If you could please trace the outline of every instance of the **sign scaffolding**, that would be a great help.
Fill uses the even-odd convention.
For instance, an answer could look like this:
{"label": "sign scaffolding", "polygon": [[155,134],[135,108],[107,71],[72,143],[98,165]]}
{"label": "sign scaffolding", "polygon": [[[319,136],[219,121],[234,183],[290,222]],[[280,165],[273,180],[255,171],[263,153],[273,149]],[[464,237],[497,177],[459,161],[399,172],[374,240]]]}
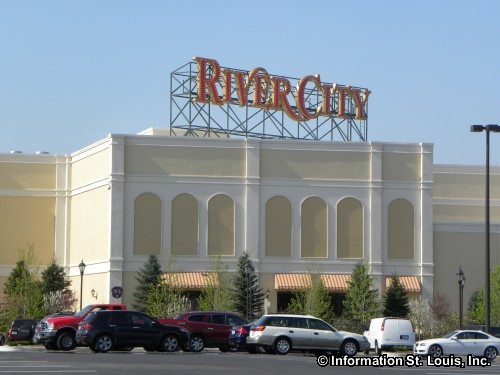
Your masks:
{"label": "sign scaffolding", "polygon": [[[301,79],[272,75],[268,75],[263,67],[248,71],[220,67],[215,60],[195,58],[196,62],[189,62],[171,73],[170,89],[170,129],[178,135],[201,137],[238,137],[272,139],[291,139],[345,141],[367,141],[368,96],[370,92],[366,89],[334,84],[325,84],[320,82],[319,76],[308,76]],[[290,87],[297,87],[295,91]]]}

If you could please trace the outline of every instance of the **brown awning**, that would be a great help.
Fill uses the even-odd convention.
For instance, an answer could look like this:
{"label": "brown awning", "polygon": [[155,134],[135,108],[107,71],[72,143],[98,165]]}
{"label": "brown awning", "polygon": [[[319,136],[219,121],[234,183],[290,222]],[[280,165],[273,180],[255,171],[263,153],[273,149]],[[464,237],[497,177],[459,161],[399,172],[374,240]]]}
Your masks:
{"label": "brown awning", "polygon": [[275,290],[295,290],[299,289],[303,287],[312,287],[311,275],[307,274],[299,273],[292,274],[275,274]]}
{"label": "brown awning", "polygon": [[[407,292],[421,292],[421,287],[418,276],[398,276],[398,278],[400,282],[405,288]],[[386,288],[389,287],[391,280],[391,276],[387,276],[386,279]]]}
{"label": "brown awning", "polygon": [[218,279],[217,274],[213,273],[205,272],[177,272],[173,273],[166,273],[162,275],[162,279],[168,284],[176,287],[190,289],[201,289],[214,283],[218,285]]}
{"label": "brown awning", "polygon": [[346,291],[348,288],[348,283],[351,277],[351,274],[322,274],[321,279],[326,289],[334,291]]}

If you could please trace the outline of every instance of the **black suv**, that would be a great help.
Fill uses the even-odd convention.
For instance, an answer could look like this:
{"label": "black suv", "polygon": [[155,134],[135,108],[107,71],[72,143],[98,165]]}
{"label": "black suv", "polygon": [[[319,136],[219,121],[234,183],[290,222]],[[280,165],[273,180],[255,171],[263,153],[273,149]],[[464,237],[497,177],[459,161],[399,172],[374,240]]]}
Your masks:
{"label": "black suv", "polygon": [[13,321],[10,327],[8,333],[8,337],[9,341],[31,341],[33,337],[35,331],[35,327],[37,323],[36,319],[24,318],[18,318]]}
{"label": "black suv", "polygon": [[189,334],[187,329],[174,326],[163,325],[155,319],[143,313],[134,311],[118,310],[103,310],[90,313],[83,321],[79,323],[76,338],[77,343],[88,347],[95,352],[105,353],[111,350],[128,350],[134,347],[142,347],[147,351],[173,352],[181,349],[188,352]]}

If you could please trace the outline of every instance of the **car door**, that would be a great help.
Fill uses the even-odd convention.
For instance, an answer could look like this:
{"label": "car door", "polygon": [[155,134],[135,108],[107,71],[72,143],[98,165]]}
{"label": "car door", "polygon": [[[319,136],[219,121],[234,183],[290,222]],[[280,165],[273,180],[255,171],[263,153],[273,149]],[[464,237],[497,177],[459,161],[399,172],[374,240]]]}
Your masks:
{"label": "car door", "polygon": [[338,350],[340,346],[341,340],[341,335],[332,327],[322,320],[310,318],[308,320],[309,329],[312,333],[311,343],[311,347],[316,348],[331,350]]}
{"label": "car door", "polygon": [[115,340],[116,345],[134,344],[136,339],[135,336],[136,333],[132,327],[130,316],[130,314],[126,312],[109,312],[104,315],[109,315],[109,319],[107,323],[110,331],[113,335]]}
{"label": "car door", "polygon": [[475,351],[474,347],[476,343],[475,342],[475,333],[473,332],[464,331],[457,334],[451,338],[451,348],[452,348],[449,352],[445,352],[446,355],[451,354],[458,355],[462,355],[473,354]]}
{"label": "car door", "polygon": [[476,356],[483,356],[486,348],[491,345],[491,344],[489,336],[481,332],[475,332],[475,338],[473,348],[473,352],[469,353]]}
{"label": "car door", "polygon": [[293,317],[290,322],[288,326],[288,335],[292,341],[292,347],[297,348],[308,348],[312,346],[312,341],[313,331],[309,329],[308,324],[306,318],[298,317]]}
{"label": "car door", "polygon": [[207,332],[206,339],[207,337],[207,343],[220,343],[225,344],[227,343],[231,328],[226,321],[226,314],[219,314],[215,313],[210,315],[208,323],[206,328]]}
{"label": "car door", "polygon": [[145,314],[138,312],[131,312],[130,315],[132,323],[132,327],[134,331],[134,341],[136,344],[141,346],[146,345],[159,345],[163,334],[163,330],[161,324],[157,322],[150,317]]}

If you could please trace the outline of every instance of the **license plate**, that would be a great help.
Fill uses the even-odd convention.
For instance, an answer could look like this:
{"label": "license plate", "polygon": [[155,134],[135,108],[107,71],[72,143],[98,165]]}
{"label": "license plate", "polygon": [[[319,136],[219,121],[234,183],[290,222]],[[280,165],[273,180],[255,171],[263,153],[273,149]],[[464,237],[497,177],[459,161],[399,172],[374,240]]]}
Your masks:
{"label": "license plate", "polygon": [[16,331],[12,331],[11,333],[12,335],[16,335],[19,333]]}
{"label": "license plate", "polygon": [[233,336],[235,334],[235,330],[232,330],[231,333]]}

